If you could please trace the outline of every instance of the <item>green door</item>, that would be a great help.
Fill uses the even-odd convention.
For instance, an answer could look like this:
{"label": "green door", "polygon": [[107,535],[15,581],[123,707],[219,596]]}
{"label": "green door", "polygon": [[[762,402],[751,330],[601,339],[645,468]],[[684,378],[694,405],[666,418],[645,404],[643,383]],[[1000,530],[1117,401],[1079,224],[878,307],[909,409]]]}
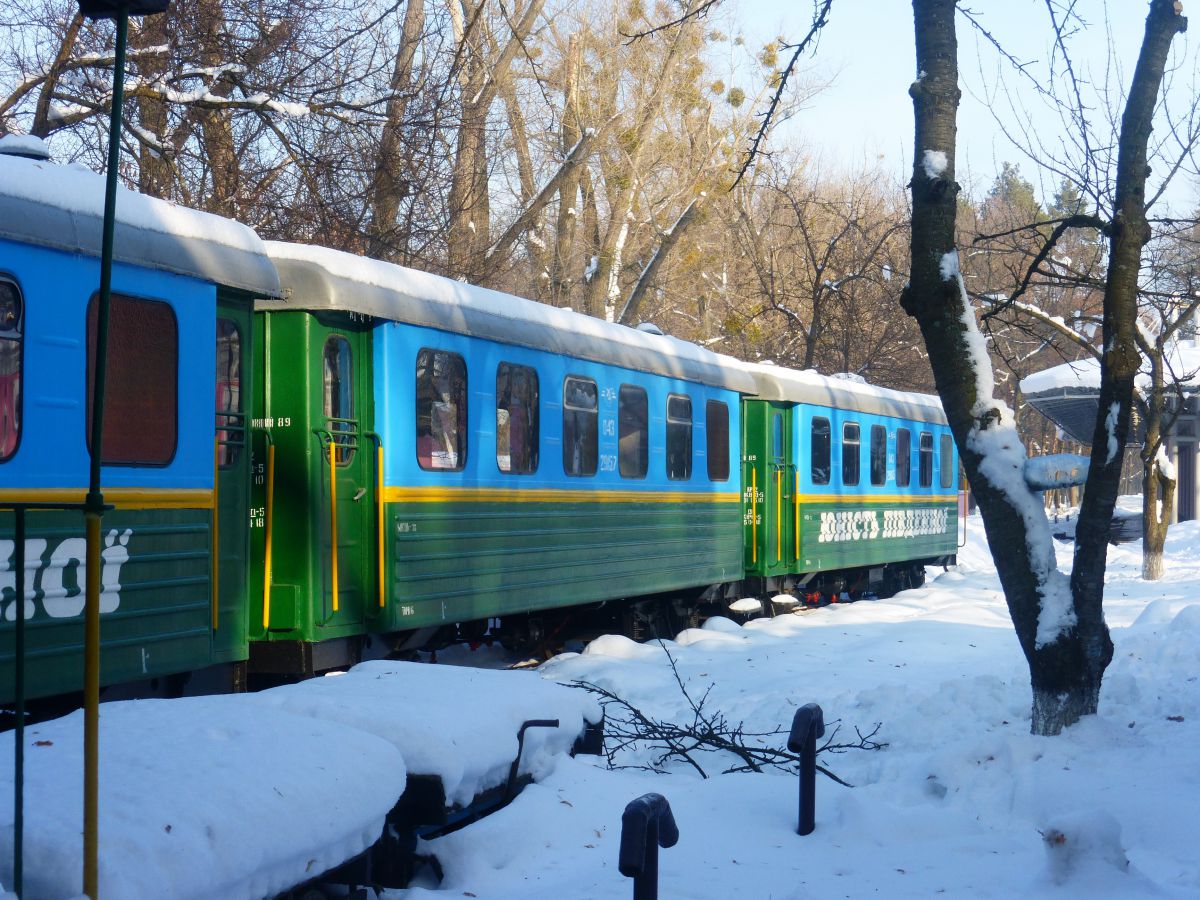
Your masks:
{"label": "green door", "polygon": [[244,361],[251,344],[251,315],[249,306],[222,299],[218,303],[216,346],[216,492],[213,525],[216,532],[216,593],[213,614],[213,661],[245,660],[248,654],[247,633],[247,591],[249,536],[248,498],[251,465],[245,405],[249,397],[248,383],[243,379],[250,372]]}
{"label": "green door", "polygon": [[335,628],[362,623],[369,596],[374,501],[373,482],[374,447],[367,438],[370,376],[370,332],[332,329],[313,358],[321,370],[313,382],[321,385],[319,413],[313,435],[320,445],[318,481],[320,485],[321,563],[323,604],[316,625]]}
{"label": "green door", "polygon": [[780,575],[795,570],[796,463],[792,427],[794,406],[768,401],[748,400],[743,403],[744,454],[743,461],[745,556],[746,572],[758,575]]}
{"label": "green door", "polygon": [[793,444],[792,423],[793,407],[771,401],[767,406],[768,479],[765,498],[767,542],[766,551],[767,571],[771,574],[793,571],[796,557],[794,542],[796,533],[794,526],[796,507],[795,475],[797,471]]}

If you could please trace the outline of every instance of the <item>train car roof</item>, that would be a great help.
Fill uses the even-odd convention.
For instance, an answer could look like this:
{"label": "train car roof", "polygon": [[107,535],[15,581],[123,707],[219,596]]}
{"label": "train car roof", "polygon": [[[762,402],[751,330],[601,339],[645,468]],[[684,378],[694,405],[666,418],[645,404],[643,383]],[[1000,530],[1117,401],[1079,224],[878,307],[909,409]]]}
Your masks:
{"label": "train car roof", "polygon": [[[176,273],[265,296],[279,296],[279,280],[260,239],[252,229],[226,218],[186,208],[118,186],[113,258],[119,262]],[[66,166],[0,152],[0,238],[98,257],[101,251],[105,185],[104,176],[77,166]]]}
{"label": "train car roof", "polygon": [[825,376],[812,371],[797,371],[769,364],[744,363],[744,366],[756,381],[756,393],[759,399],[809,404],[938,424],[947,422],[940,399],[935,395],[903,392],[880,387],[852,379]]}
{"label": "train car roof", "polygon": [[755,392],[755,381],[739,362],[674,337],[652,334],[522,298],[388,263],[322,247],[267,241],[267,252],[275,263],[284,291],[284,299],[259,301],[257,308],[271,310],[295,309],[351,312],[555,353],[749,393]]}

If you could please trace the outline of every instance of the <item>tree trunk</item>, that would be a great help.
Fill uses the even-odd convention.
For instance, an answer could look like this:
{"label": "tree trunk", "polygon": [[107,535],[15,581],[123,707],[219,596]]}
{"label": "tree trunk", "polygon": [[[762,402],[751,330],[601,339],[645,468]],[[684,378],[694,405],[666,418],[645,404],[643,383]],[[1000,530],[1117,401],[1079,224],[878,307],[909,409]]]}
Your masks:
{"label": "tree trunk", "polygon": [[[551,304],[560,307],[570,307],[572,289],[578,275],[572,276],[571,269],[576,228],[579,221],[580,197],[580,176],[573,172],[562,184],[559,191],[559,204],[550,277]],[[569,35],[564,84],[564,99],[560,136],[562,153],[566,155],[582,136],[582,125],[579,101],[579,74],[581,54],[578,35]]]}
{"label": "tree trunk", "polygon": [[1033,699],[1030,727],[1035,734],[1053,734],[1096,710],[1103,673],[1112,656],[1112,644],[1102,613],[1103,584],[1109,526],[1119,484],[1122,453],[1129,426],[1133,379],[1140,363],[1134,340],[1137,282],[1141,249],[1148,235],[1144,206],[1148,130],[1171,38],[1186,25],[1168,0],[1154,0],[1121,131],[1115,216],[1105,303],[1101,401],[1087,486],[1078,524],[1069,600],[1064,596],[1043,507],[1010,470],[1023,459],[1010,411],[992,398],[990,363],[957,269],[955,226],[957,185],[954,180],[957,105],[959,100],[954,0],[913,0],[918,78],[911,87],[916,125],[912,195],[911,278],[900,302],[921,327],[939,393],[979,508],[1017,636],[1029,664]]}
{"label": "tree trunk", "polygon": [[368,256],[386,260],[395,259],[403,239],[397,233],[397,216],[401,203],[409,194],[410,186],[404,177],[406,160],[402,152],[404,120],[408,105],[408,92],[412,90],[412,76],[415,56],[424,28],[424,0],[408,0],[390,86],[391,93],[385,111],[385,120],[375,158],[370,190],[370,223],[368,227]]}

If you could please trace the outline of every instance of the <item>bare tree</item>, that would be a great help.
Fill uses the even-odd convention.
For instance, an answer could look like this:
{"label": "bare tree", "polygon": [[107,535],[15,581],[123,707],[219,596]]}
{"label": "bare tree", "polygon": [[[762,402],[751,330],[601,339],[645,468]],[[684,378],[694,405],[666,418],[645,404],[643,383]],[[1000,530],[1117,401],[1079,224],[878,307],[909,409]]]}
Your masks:
{"label": "bare tree", "polygon": [[1042,506],[1021,477],[1024,454],[1009,408],[994,398],[990,361],[962,280],[955,243],[958,186],[954,179],[957,111],[959,96],[954,0],[913,0],[918,76],[910,89],[916,122],[910,284],[902,299],[903,308],[920,323],[940,396],[980,509],[1018,639],[1029,664],[1033,696],[1032,731],[1053,735],[1082,716],[1096,711],[1102,677],[1113,652],[1102,609],[1108,530],[1120,480],[1121,449],[1129,433],[1134,382],[1140,363],[1136,339],[1137,300],[1141,250],[1150,236],[1145,210],[1146,162],[1151,123],[1172,40],[1187,24],[1171,0],[1152,0],[1140,53],[1122,117],[1112,212],[1108,228],[1109,264],[1105,280],[1100,402],[1085,493],[1077,527],[1074,563],[1068,588],[1057,568]]}

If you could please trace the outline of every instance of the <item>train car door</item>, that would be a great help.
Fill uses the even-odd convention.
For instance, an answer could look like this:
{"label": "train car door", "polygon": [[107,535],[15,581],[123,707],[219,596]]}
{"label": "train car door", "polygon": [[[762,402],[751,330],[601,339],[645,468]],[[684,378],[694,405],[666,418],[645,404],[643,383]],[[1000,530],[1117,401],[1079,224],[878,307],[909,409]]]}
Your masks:
{"label": "train car door", "polygon": [[321,386],[314,433],[321,449],[319,461],[320,504],[323,519],[320,544],[322,551],[323,614],[317,624],[326,628],[362,624],[368,595],[372,532],[374,452],[368,437],[369,428],[371,369],[370,331],[332,329],[319,347],[319,374],[312,382]]}
{"label": "train car door", "polygon": [[792,423],[793,419],[793,406],[770,401],[767,409],[769,478],[767,486],[768,540],[767,548],[769,568],[772,574],[793,570],[796,558],[794,543],[795,536],[796,490],[796,464]]}
{"label": "train car door", "polygon": [[251,465],[246,414],[249,391],[246,355],[251,345],[251,311],[248,304],[219,299],[216,335],[216,370],[215,497],[213,527],[215,532],[213,634],[213,659],[222,662],[245,659],[247,655],[247,589],[250,522],[247,513]]}

